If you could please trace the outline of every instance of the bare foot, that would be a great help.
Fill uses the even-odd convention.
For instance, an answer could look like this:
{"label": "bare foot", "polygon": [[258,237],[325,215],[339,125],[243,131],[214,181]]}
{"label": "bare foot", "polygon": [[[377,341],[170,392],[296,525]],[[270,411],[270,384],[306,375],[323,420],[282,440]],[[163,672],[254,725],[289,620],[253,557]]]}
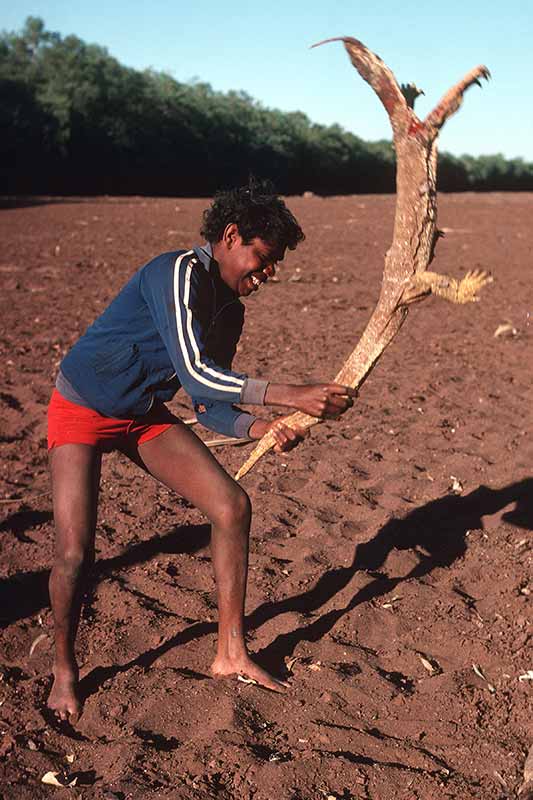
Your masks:
{"label": "bare foot", "polygon": [[276,692],[282,692],[284,688],[288,688],[289,684],[274,677],[260,667],[245,653],[236,657],[224,656],[217,656],[211,667],[211,673],[216,678],[221,678],[233,675],[241,676],[255,682],[261,686]]}
{"label": "bare foot", "polygon": [[81,703],[78,694],[78,670],[69,668],[56,668],[54,670],[54,682],[47,703],[48,707],[53,710],[60,720],[75,723],[79,716],[81,709]]}

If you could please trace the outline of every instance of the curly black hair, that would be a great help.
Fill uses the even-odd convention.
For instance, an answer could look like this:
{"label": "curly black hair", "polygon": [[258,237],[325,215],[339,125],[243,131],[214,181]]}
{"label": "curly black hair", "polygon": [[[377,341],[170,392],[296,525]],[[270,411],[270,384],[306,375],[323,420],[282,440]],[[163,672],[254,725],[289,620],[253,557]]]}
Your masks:
{"label": "curly black hair", "polygon": [[306,237],[297,221],[282,199],[276,193],[273,184],[265,179],[261,181],[251,177],[247,185],[225,191],[220,191],[215,195],[212,205],[204,211],[201,234],[208,242],[215,243],[221,240],[226,226],[231,223],[235,223],[245,244],[249,244],[256,237],[278,248],[287,248],[292,250]]}

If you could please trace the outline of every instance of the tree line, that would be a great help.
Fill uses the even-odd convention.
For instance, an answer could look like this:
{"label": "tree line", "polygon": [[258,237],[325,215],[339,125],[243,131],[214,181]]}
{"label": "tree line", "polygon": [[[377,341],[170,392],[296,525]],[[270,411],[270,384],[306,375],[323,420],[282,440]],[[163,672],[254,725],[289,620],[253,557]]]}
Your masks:
{"label": "tree line", "polygon": [[[309,191],[320,194],[370,193],[393,192],[395,187],[395,159],[391,141],[367,142],[337,125],[318,125],[301,112],[287,113],[265,107],[242,91],[218,92],[204,82],[181,83],[168,74],[151,70],[140,71],[123,66],[101,46],[86,43],[73,34],[65,37],[46,30],[42,19],[29,16],[21,32],[0,33],[0,124],[2,131],[0,150],[1,194],[131,194],[209,196],[218,189],[246,181],[250,173],[270,178],[282,193],[293,194]],[[520,159],[507,160],[501,155],[456,157],[443,152],[439,157],[438,189],[445,191],[533,190],[533,165]]]}

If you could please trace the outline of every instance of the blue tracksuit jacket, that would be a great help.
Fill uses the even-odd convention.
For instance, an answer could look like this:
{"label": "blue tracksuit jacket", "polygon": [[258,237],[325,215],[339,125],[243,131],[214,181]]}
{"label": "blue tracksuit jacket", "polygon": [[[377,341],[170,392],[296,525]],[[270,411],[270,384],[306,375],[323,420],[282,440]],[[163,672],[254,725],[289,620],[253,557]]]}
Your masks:
{"label": "blue tracksuit jacket", "polygon": [[155,401],[169,401],[181,386],[192,397],[199,422],[209,428],[230,436],[246,436],[255,417],[234,406],[236,402],[262,404],[268,383],[231,370],[231,364],[243,326],[244,308],[238,297],[221,279],[209,245],[192,250],[164,253],[151,260],[135,274],[101,315],[71,349],[61,363],[57,387],[69,399],[74,399],[106,416],[121,418],[139,417],[148,412]]}

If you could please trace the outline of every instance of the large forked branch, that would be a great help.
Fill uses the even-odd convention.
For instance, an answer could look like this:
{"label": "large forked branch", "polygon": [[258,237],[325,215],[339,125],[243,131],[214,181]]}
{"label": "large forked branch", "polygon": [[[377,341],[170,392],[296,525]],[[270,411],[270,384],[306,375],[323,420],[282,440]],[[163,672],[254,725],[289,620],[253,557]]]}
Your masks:
{"label": "large forked branch", "polygon": [[[412,86],[399,86],[392,72],[379,57],[354,38],[338,38],[320,42],[342,41],[353,65],[374,90],[385,107],[391,123],[397,160],[396,186],[397,190],[396,207],[392,245],[386,255],[381,291],[376,307],[356,347],[334,379],[336,383],[357,388],[361,386],[387,346],[398,332],[407,315],[409,305],[434,293],[454,303],[477,302],[477,291],[492,278],[484,271],[478,270],[467,273],[461,281],[426,270],[433,258],[436,243],[441,233],[436,226],[437,208],[436,195],[437,139],[440,128],[460,107],[465,90],[490,74],[486,66],[479,66],[472,70],[446,94],[432,112],[422,122],[416,115],[412,107],[419,90]],[[261,456],[275,445],[272,433],[267,433],[260,441],[236,475],[237,480],[247,473]],[[286,419],[285,423],[292,427],[309,428],[321,420],[297,411]]]}

